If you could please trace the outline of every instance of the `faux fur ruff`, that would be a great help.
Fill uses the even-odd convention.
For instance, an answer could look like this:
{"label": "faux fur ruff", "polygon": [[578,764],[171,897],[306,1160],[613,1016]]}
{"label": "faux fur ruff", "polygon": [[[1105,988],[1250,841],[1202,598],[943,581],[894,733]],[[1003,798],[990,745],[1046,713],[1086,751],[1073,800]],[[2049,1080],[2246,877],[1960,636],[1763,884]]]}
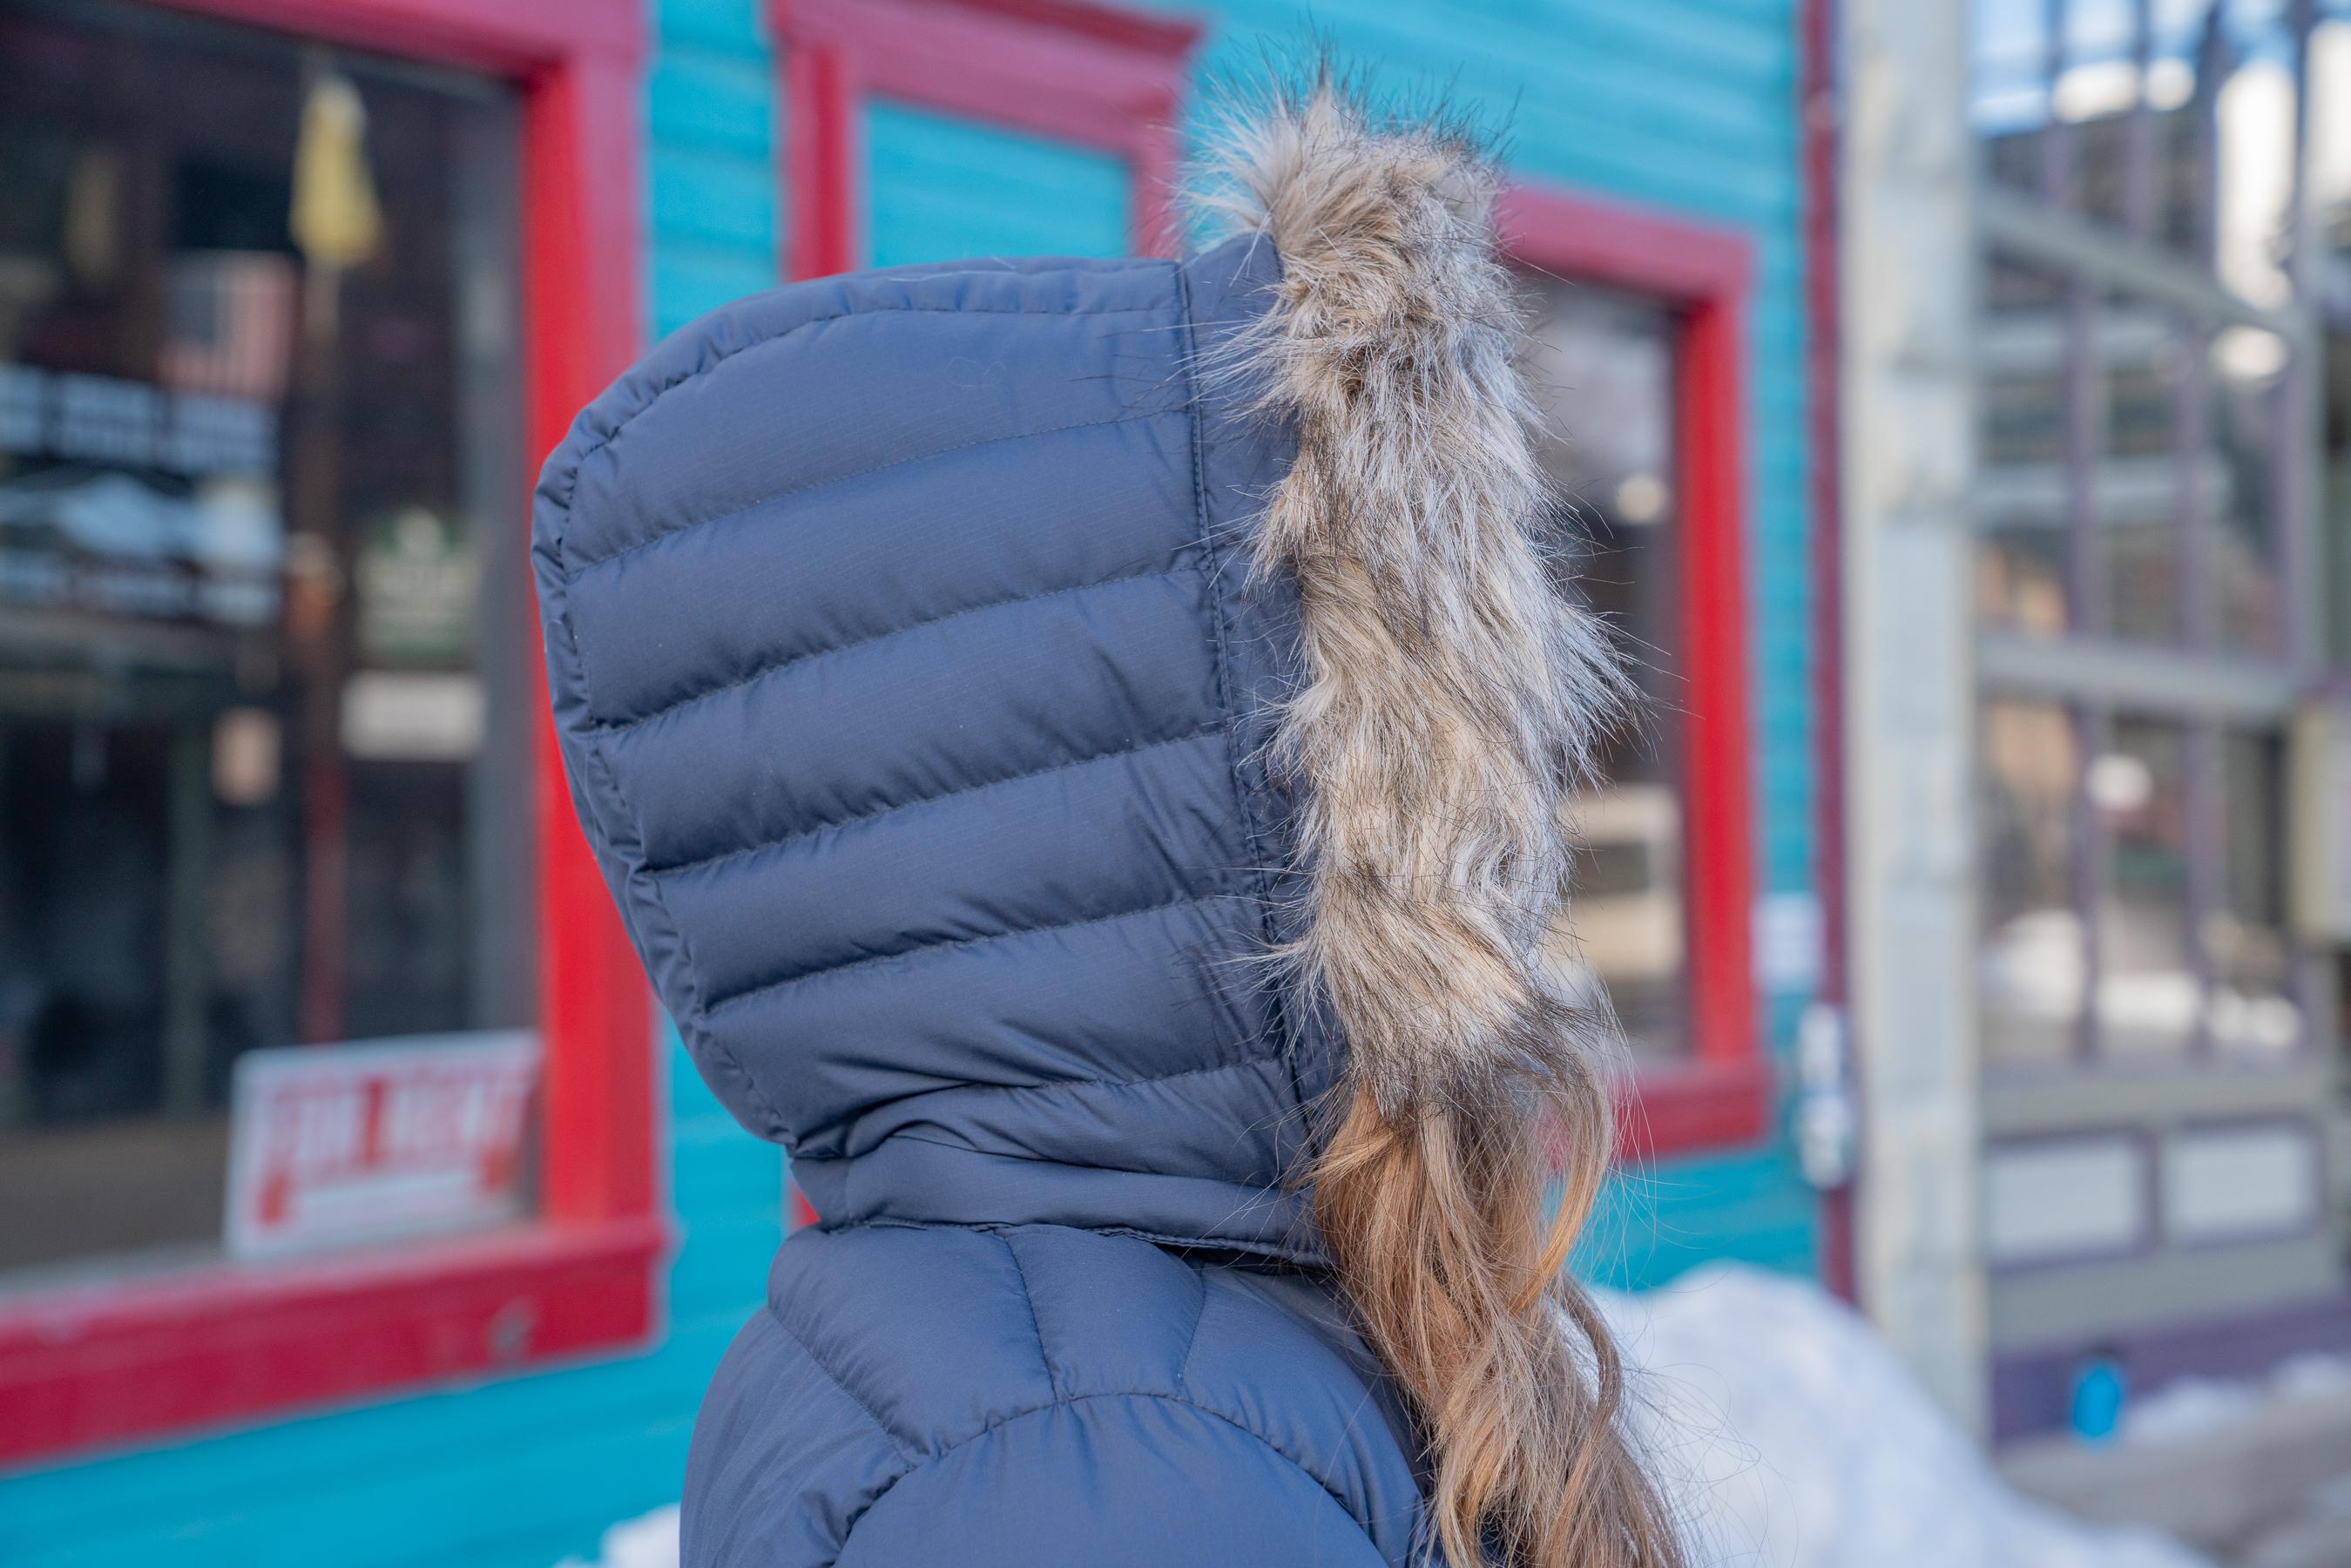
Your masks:
{"label": "faux fur ruff", "polygon": [[1554,589],[1540,535],[1553,505],[1536,453],[1537,413],[1517,363],[1525,322],[1491,225],[1497,171],[1468,139],[1431,124],[1386,127],[1329,82],[1233,126],[1208,172],[1207,206],[1273,245],[1284,268],[1273,307],[1233,344],[1219,369],[1248,377],[1261,411],[1295,429],[1299,455],[1269,497],[1255,549],[1259,570],[1292,576],[1300,597],[1306,680],[1281,714],[1276,754],[1301,789],[1309,920],[1292,959],[1348,1045],[1350,1081],[1391,1118],[1479,1106],[1595,1073],[1615,1034],[1604,1004],[1559,958],[1570,862],[1567,797],[1585,778],[1596,737],[1621,709],[1626,686],[1601,624]]}

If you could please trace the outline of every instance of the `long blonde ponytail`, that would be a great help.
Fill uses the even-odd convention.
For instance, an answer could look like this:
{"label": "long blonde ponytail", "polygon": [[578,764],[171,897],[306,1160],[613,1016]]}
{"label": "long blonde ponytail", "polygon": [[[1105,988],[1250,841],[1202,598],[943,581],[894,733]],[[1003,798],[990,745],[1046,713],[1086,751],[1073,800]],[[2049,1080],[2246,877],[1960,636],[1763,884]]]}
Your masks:
{"label": "long blonde ponytail", "polygon": [[[1588,1299],[1561,1266],[1598,1182],[1580,1155],[1557,1216],[1544,1226],[1541,1130],[1528,1122],[1440,1111],[1411,1122],[1392,1121],[1359,1092],[1314,1167],[1315,1212],[1367,1340],[1381,1354],[1426,1427],[1434,1475],[1431,1502],[1437,1538],[1454,1564],[1478,1564],[1482,1542],[1519,1568],[1671,1568],[1682,1560],[1665,1510],[1618,1427],[1623,1382],[1614,1345]],[[1602,1134],[1579,1115],[1566,1136]]]}
{"label": "long blonde ponytail", "polygon": [[[1562,1266],[1606,1169],[1612,1117],[1604,1076],[1614,1026],[1554,956],[1570,866],[1564,808],[1625,687],[1597,623],[1554,589],[1535,532],[1547,502],[1517,358],[1523,324],[1490,227],[1495,172],[1464,139],[1429,125],[1381,126],[1329,80],[1236,126],[1213,172],[1210,204],[1270,240],[1283,262],[1273,306],[1217,355],[1251,380],[1260,409],[1295,429],[1299,456],[1267,497],[1257,566],[1297,584],[1305,680],[1280,716],[1278,761],[1298,783],[1308,918],[1291,958],[1301,990],[1347,1044],[1345,1079],[1311,1171],[1314,1213],[1364,1336],[1395,1375],[1424,1427],[1432,1466],[1434,1542],[1460,1568],[1498,1551],[1511,1568],[1678,1568],[1673,1531],[1619,1424],[1623,1376],[1604,1323]],[[1547,1155],[1563,1150],[1564,1194],[1546,1222]]]}

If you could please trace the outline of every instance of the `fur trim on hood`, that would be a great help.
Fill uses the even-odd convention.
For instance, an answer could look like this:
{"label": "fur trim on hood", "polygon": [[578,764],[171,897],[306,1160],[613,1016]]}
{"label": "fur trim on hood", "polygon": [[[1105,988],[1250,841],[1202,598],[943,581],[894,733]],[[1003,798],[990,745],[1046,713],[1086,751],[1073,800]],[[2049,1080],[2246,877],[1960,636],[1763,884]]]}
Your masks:
{"label": "fur trim on hood", "polygon": [[1533,1085],[1594,1075],[1615,1038],[1605,1003],[1560,957],[1571,851],[1566,806],[1628,690],[1599,620],[1556,591],[1540,535],[1554,507],[1537,455],[1537,413],[1519,367],[1522,307],[1498,253],[1491,213],[1498,171],[1466,136],[1433,123],[1385,127],[1329,81],[1238,121],[1208,169],[1203,204],[1228,225],[1264,235],[1284,266],[1273,305],[1217,356],[1217,371],[1244,378],[1259,410],[1295,429],[1298,458],[1270,495],[1255,551],[1259,570],[1293,576],[1300,599],[1305,682],[1281,712],[1275,754],[1300,790],[1308,919],[1290,957],[1349,1046],[1352,1080],[1395,1120],[1437,1106],[1472,1109]]}

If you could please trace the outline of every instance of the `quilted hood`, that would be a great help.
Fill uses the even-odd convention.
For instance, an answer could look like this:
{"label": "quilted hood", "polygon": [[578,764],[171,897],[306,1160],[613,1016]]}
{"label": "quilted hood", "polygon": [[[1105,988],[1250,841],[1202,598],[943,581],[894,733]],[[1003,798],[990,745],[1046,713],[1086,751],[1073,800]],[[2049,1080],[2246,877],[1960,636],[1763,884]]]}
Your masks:
{"label": "quilted hood", "polygon": [[703,1073],[738,1121],[784,1147],[825,1223],[1060,1224],[1314,1261],[1321,1254],[1292,1175],[1315,1108],[1347,1062],[1390,1111],[1488,1092],[1519,1062],[1581,1046],[1574,1009],[1539,956],[1565,892],[1560,803],[1613,687],[1592,625],[1551,591],[1533,536],[1539,490],[1511,351],[1519,326],[1486,216],[1491,172],[1440,133],[1378,131],[1325,97],[1242,129],[1220,185],[1239,233],[1189,261],[985,260],[802,282],[724,308],[664,342],[581,414],[538,483],[533,547],[554,715],[575,805],[638,951]]}
{"label": "quilted hood", "polygon": [[795,1176],[825,1221],[1050,1222],[1304,1256],[1313,1249],[1281,1179],[1325,1070],[1319,1051],[1298,1049],[1266,968],[1290,847],[1264,758],[1272,702],[1294,680],[1294,601],[1276,585],[1250,586],[1248,523],[1295,451],[1288,436],[1241,412],[1197,373],[1206,350],[1263,306],[1280,266],[1270,247],[1239,238],[1190,262],[1036,260],[901,268],[799,284],[727,307],[663,344],[583,413],[538,486],[533,546],[554,712],[575,806],[659,996],[707,1081],[743,1125],[790,1151]]}

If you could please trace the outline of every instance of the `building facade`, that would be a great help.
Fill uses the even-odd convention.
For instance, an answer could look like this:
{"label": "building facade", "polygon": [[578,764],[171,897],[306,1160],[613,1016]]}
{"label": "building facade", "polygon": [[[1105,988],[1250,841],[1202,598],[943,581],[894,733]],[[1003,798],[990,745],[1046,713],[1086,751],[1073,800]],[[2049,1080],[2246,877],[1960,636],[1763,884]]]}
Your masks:
{"label": "building facade", "polygon": [[1994,1430],[2006,1435],[2062,1425],[2072,1376],[2090,1358],[2117,1359],[2142,1387],[2189,1373],[2254,1375],[2298,1351],[2351,1348],[2345,1251],[2340,880],[2343,585],[2340,398],[2339,231],[2351,202],[2351,12],[2299,0],[2287,5],[1977,6],[1968,117],[1978,159],[1972,595],[1983,1218]]}
{"label": "building facade", "polygon": [[[1166,250],[1181,241],[1168,191],[1220,84],[1299,50],[1295,7],[1017,0],[606,0],[563,5],[461,0],[5,0],[0,55],[16,90],[0,112],[0,1187],[38,1195],[0,1215],[0,1560],[46,1568],[132,1562],[545,1564],[676,1493],[695,1405],[791,1218],[782,1159],[726,1120],[650,1006],[577,840],[541,725],[519,558],[524,487],[571,412],[653,338],[783,277],[952,256]],[[1625,1168],[1583,1260],[1597,1279],[1647,1285],[1712,1258],[1813,1273],[1835,1251],[1793,1136],[1796,1037],[1825,974],[1818,578],[1813,569],[1802,19],[1791,0],[1360,2],[1317,7],[1323,41],[1407,97],[1435,91],[1509,141],[1505,230],[1538,323],[1532,350],[1562,434],[1551,460],[1579,509],[1585,587],[1625,629],[1661,718],[1616,744],[1589,819],[1578,936],[1626,1019],[1636,1060]],[[267,1258],[225,1254],[219,1234],[239,1061],[273,1047],[520,1032],[536,1042],[540,1082],[510,1212],[482,1229]],[[1833,1113],[1813,1166],[1837,1179]]]}
{"label": "building facade", "polygon": [[2220,0],[1981,0],[1944,7],[1845,0],[1841,193],[1844,746],[1854,1032],[1863,1136],[1855,1270],[1864,1305],[1946,1405],[1997,1441],[2065,1429],[2085,1373],[2147,1393],[2187,1375],[2260,1379],[2300,1353],[2351,1349],[2351,1286],[2346,1286],[2341,885],[2346,413],[2344,214],[2351,194],[2351,12],[2337,4]]}

